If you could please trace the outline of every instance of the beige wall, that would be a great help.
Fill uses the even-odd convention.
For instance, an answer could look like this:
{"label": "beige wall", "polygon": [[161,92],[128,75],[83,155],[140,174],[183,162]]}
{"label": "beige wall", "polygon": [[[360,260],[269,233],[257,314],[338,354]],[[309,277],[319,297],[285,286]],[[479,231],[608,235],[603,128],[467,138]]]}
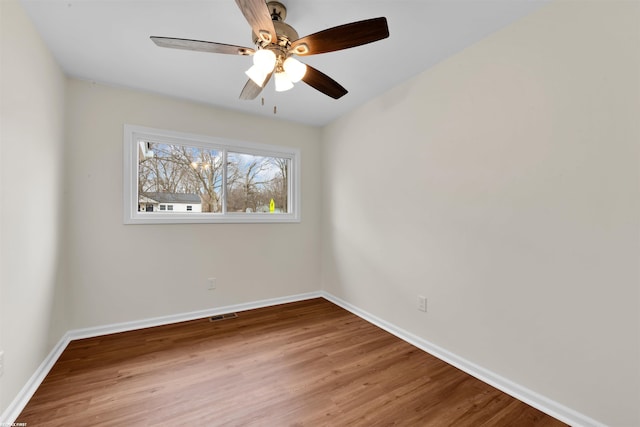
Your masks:
{"label": "beige wall", "polygon": [[62,243],[62,188],[64,132],[64,94],[65,80],[63,74],[44,45],[18,3],[12,0],[0,0],[0,151],[1,155],[0,222],[1,249],[0,258],[0,349],[5,351],[4,375],[0,379],[0,413],[7,406],[35,371],[65,328],[63,302],[65,293],[61,286],[60,250]]}
{"label": "beige wall", "polygon": [[[67,248],[69,276],[71,328],[80,328],[181,313],[319,290],[320,181],[319,169],[320,131],[316,128],[255,117],[135,91],[113,88],[72,79],[68,82],[67,101],[67,218],[70,223]],[[302,222],[293,224],[235,224],[123,225],[123,124],[128,124],[252,142],[300,147],[302,162]],[[207,291],[207,277],[217,277],[217,290]]]}
{"label": "beige wall", "polygon": [[[640,425],[639,202],[640,2],[555,2],[394,89],[327,127],[323,134],[323,288],[350,303],[516,383],[597,420],[615,426]],[[428,296],[428,314],[416,310],[417,294]]]}

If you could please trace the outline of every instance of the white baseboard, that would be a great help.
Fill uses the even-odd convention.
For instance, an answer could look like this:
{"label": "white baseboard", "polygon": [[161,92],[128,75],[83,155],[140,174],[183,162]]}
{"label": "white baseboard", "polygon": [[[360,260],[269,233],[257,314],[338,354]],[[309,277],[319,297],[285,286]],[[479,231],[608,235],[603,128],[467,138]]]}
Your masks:
{"label": "white baseboard", "polygon": [[0,416],[0,426],[9,426],[13,424],[71,340],[90,338],[114,333],[123,332],[181,322],[233,312],[245,311],[252,309],[322,297],[322,292],[313,292],[250,302],[210,309],[134,321],[81,329],[71,330],[65,333],[10,404]]}
{"label": "white baseboard", "polygon": [[69,343],[68,333],[66,333],[54,347],[31,377],[29,379],[14,399],[0,416],[0,426],[11,426],[33,395]]}
{"label": "white baseboard", "polygon": [[570,425],[577,427],[605,427],[605,425],[477,365],[373,315],[325,291],[317,291],[309,293],[295,295],[185,313],[82,329],[70,330],[58,342],[5,411],[0,415],[0,426],[13,424],[66,347],[70,341],[74,340],[192,320],[231,312],[235,312],[321,297],[326,299],[405,341],[510,395]]}
{"label": "white baseboard", "polygon": [[323,290],[320,294],[326,299],[405,341],[494,387],[565,423],[575,427],[605,427],[605,425],[595,420],[509,380],[450,352],[428,341],[375,316]]}
{"label": "white baseboard", "polygon": [[120,323],[102,326],[71,330],[67,333],[71,340],[90,338],[98,336],[141,329],[192,320],[233,312],[242,311],[309,299],[322,297],[322,293],[318,291],[307,293],[262,300],[191,312]]}

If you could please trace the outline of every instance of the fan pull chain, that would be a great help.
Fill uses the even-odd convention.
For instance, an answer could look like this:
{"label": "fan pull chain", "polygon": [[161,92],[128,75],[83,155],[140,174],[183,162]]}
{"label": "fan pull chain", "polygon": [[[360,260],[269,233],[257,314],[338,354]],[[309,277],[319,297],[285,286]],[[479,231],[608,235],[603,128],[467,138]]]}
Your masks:
{"label": "fan pull chain", "polygon": [[[277,106],[274,105],[273,109],[273,113],[274,115],[277,114]],[[261,105],[264,106],[265,104],[265,100],[263,96],[261,99]]]}

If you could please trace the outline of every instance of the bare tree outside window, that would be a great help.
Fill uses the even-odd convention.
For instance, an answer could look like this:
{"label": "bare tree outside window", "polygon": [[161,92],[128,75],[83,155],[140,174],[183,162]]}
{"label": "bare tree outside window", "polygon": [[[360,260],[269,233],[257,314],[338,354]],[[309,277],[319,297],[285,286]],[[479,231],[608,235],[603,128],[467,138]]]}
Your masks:
{"label": "bare tree outside window", "polygon": [[227,208],[229,212],[271,212],[286,213],[288,209],[287,202],[287,173],[289,160],[275,157],[264,157],[247,154],[229,152],[228,157],[227,192]]}
{"label": "bare tree outside window", "polygon": [[221,213],[223,208],[223,175],[226,171],[226,212],[261,213],[288,213],[288,176],[290,159],[228,152],[226,170],[223,166],[224,152],[220,150],[189,146],[140,141],[138,165],[138,211],[142,212],[169,211],[160,207],[170,203],[176,207],[172,212],[198,212]]}
{"label": "bare tree outside window", "polygon": [[[138,202],[140,211],[148,211],[147,205],[162,202],[184,205],[184,209],[176,209],[175,212],[221,212],[222,164],[222,157],[220,152],[215,150],[177,145],[143,142],[145,148],[139,157],[138,172]],[[186,210],[190,202],[200,204],[199,209]]]}

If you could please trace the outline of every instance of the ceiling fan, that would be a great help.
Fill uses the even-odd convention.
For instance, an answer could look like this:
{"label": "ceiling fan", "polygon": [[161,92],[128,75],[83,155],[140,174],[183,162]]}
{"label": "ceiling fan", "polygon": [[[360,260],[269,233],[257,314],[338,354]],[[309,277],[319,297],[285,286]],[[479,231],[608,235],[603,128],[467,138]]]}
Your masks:
{"label": "ceiling fan", "polygon": [[316,69],[297,60],[293,56],[304,56],[330,52],[355,47],[387,38],[389,34],[386,18],[382,17],[359,21],[331,28],[300,38],[294,28],[284,22],[286,15],[286,8],[281,2],[260,0],[235,0],[238,6],[253,30],[252,36],[256,49],[207,41],[151,36],[151,40],[161,47],[236,55],[253,56],[253,66],[245,72],[249,78],[240,95],[240,99],[251,100],[256,98],[275,73],[275,91],[283,91],[291,89],[295,83],[301,80],[317,90],[335,99],[345,96],[347,90],[330,77]]}

